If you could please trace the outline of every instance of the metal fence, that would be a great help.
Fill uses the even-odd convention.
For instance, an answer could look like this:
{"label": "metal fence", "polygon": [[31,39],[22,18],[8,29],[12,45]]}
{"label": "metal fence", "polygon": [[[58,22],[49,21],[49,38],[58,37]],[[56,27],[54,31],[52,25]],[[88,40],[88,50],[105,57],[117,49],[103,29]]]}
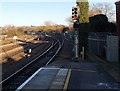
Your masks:
{"label": "metal fence", "polygon": [[105,51],[107,44],[107,36],[114,36],[116,35],[108,32],[92,32],[90,33],[89,34],[88,39],[89,53],[97,55],[105,58],[106,56],[106,49]]}

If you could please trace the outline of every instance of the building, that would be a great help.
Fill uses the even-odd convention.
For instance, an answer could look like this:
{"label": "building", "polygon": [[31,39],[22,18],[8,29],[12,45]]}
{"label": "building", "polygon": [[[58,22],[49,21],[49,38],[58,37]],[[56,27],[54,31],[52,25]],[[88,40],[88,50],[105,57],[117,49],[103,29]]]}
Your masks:
{"label": "building", "polygon": [[120,0],[115,3],[116,5],[116,17],[117,27],[117,32],[119,37],[120,35]]}

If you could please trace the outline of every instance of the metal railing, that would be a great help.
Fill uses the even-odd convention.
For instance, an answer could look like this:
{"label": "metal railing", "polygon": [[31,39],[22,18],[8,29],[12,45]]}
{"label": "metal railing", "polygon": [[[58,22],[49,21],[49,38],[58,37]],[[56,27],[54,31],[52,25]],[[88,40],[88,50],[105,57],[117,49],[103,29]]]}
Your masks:
{"label": "metal railing", "polygon": [[107,36],[115,36],[115,34],[107,32],[91,32],[90,34],[89,32],[88,41],[89,53],[97,55],[102,57],[106,57],[106,52],[107,40]]}

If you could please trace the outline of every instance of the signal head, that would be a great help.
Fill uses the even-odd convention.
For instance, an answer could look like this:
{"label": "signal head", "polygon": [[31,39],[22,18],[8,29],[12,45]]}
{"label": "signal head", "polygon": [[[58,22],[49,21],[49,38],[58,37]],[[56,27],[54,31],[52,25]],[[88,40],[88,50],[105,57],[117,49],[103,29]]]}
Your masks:
{"label": "signal head", "polygon": [[78,15],[79,11],[79,7],[77,6],[73,7],[72,8],[72,19],[75,20],[73,19],[78,19],[79,17],[79,13]]}

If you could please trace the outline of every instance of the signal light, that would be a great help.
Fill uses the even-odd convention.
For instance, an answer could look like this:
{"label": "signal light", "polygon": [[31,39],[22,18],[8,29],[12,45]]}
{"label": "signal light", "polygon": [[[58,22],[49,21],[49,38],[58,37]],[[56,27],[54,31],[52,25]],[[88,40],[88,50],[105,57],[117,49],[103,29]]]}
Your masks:
{"label": "signal light", "polygon": [[77,14],[77,12],[74,13]]}
{"label": "signal light", "polygon": [[72,19],[78,19],[79,17],[79,13],[78,15],[79,11],[79,7],[77,5],[76,7],[72,7]]}
{"label": "signal light", "polygon": [[74,16],[75,19],[79,17],[78,16]]}
{"label": "signal light", "polygon": [[73,8],[76,10],[77,12],[77,8]]}

